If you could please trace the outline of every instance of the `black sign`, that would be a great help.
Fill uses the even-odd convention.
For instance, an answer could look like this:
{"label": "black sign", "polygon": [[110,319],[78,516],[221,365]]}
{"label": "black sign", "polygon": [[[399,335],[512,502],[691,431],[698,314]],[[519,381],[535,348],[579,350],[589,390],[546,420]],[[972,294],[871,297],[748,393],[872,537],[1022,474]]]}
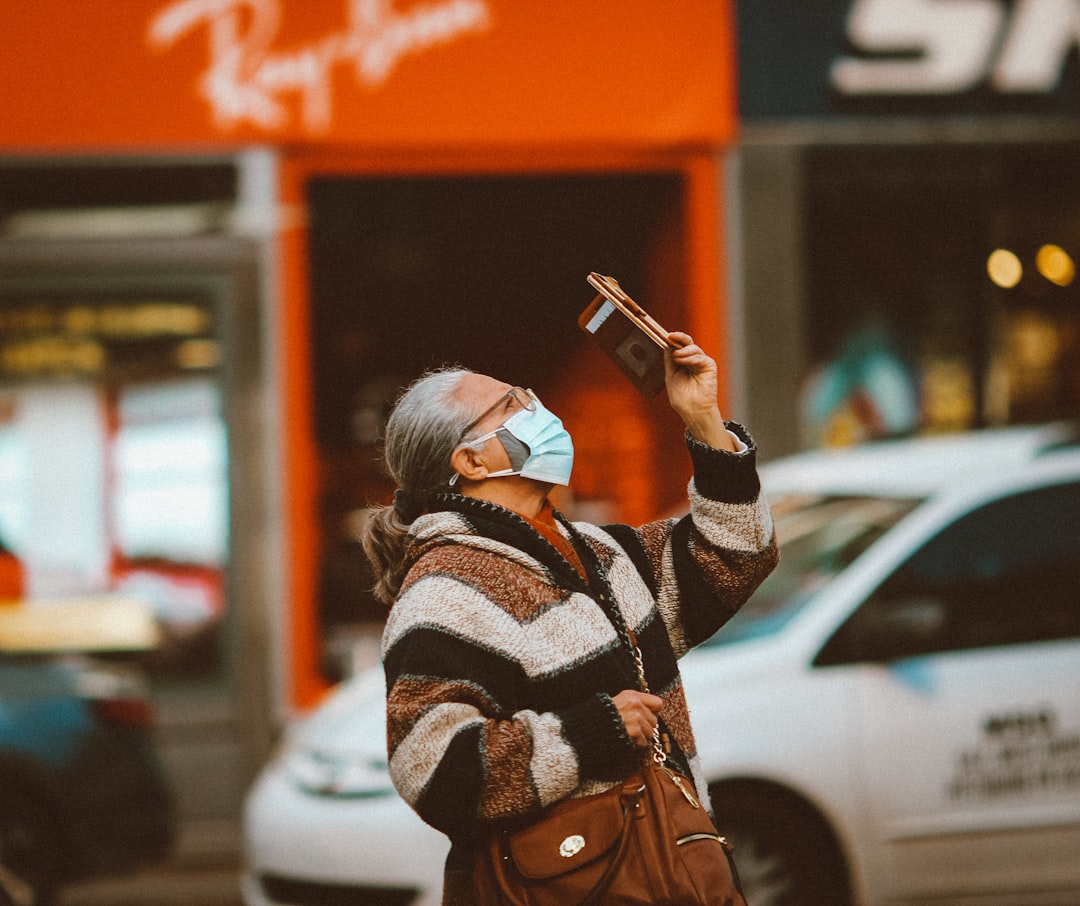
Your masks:
{"label": "black sign", "polygon": [[946,113],[1017,113],[1080,117],[1080,0],[806,0],[743,0],[737,3],[740,108],[743,119],[810,116],[899,115]]}

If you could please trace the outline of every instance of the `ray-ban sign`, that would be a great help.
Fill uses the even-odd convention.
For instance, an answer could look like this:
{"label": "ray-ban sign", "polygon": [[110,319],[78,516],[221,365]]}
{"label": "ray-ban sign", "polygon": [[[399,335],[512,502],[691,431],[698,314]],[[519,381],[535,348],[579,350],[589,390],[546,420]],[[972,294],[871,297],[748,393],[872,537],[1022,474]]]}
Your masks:
{"label": "ray-ban sign", "polygon": [[270,131],[287,128],[291,114],[290,99],[299,99],[301,125],[309,135],[325,134],[331,128],[334,106],[332,78],[338,67],[348,66],[358,87],[369,92],[381,89],[405,58],[489,27],[490,13],[486,0],[445,0],[405,5],[386,0],[345,0],[346,27],[286,50],[277,46],[282,15],[281,0],[178,0],[165,6],[149,23],[148,40],[157,48],[166,49],[192,31],[204,30],[208,41],[209,64],[199,81],[199,92],[210,105],[216,125],[226,130],[246,123]]}

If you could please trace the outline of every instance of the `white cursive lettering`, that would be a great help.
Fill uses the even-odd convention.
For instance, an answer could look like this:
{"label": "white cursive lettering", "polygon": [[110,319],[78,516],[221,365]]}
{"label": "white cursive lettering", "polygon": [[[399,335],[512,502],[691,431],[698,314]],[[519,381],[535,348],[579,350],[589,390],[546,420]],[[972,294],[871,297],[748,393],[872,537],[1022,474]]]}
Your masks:
{"label": "white cursive lettering", "polygon": [[382,88],[401,59],[471,32],[481,32],[490,26],[490,14],[486,0],[447,0],[417,4],[407,11],[395,10],[393,0],[347,0],[347,28],[289,52],[272,50],[281,20],[280,0],[178,0],[159,12],[149,26],[149,39],[154,46],[169,47],[185,34],[205,23],[209,33],[210,66],[199,81],[200,92],[210,104],[216,123],[225,130],[246,122],[268,130],[281,130],[289,122],[289,108],[283,97],[294,93],[300,97],[302,126],[311,134],[326,133],[332,122],[332,69],[342,63],[351,63],[357,84],[368,91]]}

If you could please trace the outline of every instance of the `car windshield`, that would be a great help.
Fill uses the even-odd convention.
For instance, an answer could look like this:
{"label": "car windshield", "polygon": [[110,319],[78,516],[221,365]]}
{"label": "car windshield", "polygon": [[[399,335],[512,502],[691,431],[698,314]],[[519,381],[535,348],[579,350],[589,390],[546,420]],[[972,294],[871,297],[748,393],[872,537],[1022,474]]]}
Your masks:
{"label": "car windshield", "polygon": [[918,504],[916,500],[886,498],[789,495],[770,500],[781,552],[780,563],[737,615],[705,644],[718,645],[768,635],[779,630],[829,582]]}

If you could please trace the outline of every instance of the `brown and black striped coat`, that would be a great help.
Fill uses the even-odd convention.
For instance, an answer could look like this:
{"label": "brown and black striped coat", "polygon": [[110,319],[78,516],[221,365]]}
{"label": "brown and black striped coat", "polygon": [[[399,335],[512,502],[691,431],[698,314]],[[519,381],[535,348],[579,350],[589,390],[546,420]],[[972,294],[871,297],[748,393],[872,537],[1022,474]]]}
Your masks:
{"label": "brown and black striped coat", "polygon": [[727,622],[774,567],[778,556],[769,510],[761,497],[752,441],[738,425],[728,425],[748,446],[747,453],[729,454],[706,446],[686,435],[696,474],[690,485],[690,515],[641,527],[571,524],[560,517],[560,531],[572,540],[588,572],[587,580],[525,520],[491,503],[449,494],[436,501],[437,510],[417,519],[410,533],[406,579],[386,625],[382,644],[388,691],[388,741],[390,772],[397,790],[425,821],[449,835],[453,844],[447,867],[445,903],[469,903],[471,841],[498,825],[524,823],[554,801],[604,790],[634,771],[643,758],[626,733],[611,697],[638,684],[625,628],[633,630],[641,649],[651,691],[666,700],[660,717],[673,743],[672,759],[702,784],[677,659]]}

